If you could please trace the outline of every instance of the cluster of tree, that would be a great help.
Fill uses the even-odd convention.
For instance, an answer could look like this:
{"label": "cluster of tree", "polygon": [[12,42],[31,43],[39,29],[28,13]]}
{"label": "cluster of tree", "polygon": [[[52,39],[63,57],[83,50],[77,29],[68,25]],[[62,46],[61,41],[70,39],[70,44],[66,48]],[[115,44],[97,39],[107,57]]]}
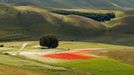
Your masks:
{"label": "cluster of tree", "polygon": [[116,17],[114,13],[88,13],[75,11],[68,11],[62,10],[58,10],[56,11],[51,11],[51,12],[64,15],[77,15],[89,18],[93,19],[97,21],[102,21],[100,22],[108,21]]}
{"label": "cluster of tree", "polygon": [[3,43],[2,45],[1,43],[0,47],[4,47]]}
{"label": "cluster of tree", "polygon": [[55,48],[59,45],[58,40],[55,35],[48,34],[43,36],[40,38],[40,46],[51,48]]}

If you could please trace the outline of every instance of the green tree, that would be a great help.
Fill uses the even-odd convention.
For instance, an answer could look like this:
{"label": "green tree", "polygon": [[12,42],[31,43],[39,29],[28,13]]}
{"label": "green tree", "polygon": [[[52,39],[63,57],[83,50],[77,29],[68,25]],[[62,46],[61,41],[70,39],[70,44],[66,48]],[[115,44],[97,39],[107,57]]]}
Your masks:
{"label": "green tree", "polygon": [[59,44],[58,40],[55,35],[51,35],[49,34],[50,35],[45,35],[40,38],[40,46],[48,47],[49,48],[57,48]]}

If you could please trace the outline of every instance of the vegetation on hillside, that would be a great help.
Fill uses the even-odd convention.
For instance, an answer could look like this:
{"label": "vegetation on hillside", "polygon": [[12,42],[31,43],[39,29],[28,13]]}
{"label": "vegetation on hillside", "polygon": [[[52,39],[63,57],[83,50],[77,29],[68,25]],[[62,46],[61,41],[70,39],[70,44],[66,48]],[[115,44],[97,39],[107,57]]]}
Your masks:
{"label": "vegetation on hillside", "polygon": [[[0,14],[0,34],[3,35],[2,38],[6,35],[19,35],[12,38],[16,39],[15,38],[15,37],[20,38],[18,37],[25,38],[29,37],[32,38],[36,38],[43,34],[49,33],[53,33],[57,35],[58,37],[63,38],[74,38],[78,36],[81,38],[82,37],[90,37],[99,35],[103,35],[107,30],[105,26],[100,23],[93,20],[84,18],[85,17],[76,16],[65,16],[51,13],[44,9],[34,7],[30,6],[15,6],[1,5]],[[11,41],[12,40],[11,38],[13,37],[10,37]],[[9,38],[4,39],[5,40]],[[77,18],[79,17],[79,19]],[[9,10],[6,10],[7,9]]]}
{"label": "vegetation on hillside", "polygon": [[133,34],[134,32],[134,28],[133,30],[134,24],[133,26],[134,22],[134,16],[129,16],[125,17],[121,19],[119,19],[117,23],[116,23],[114,27],[111,28],[111,31],[114,32],[122,33],[129,34]]}
{"label": "vegetation on hillside", "polygon": [[45,35],[40,38],[40,44],[41,46],[45,46],[49,48],[56,48],[59,44],[58,40],[55,35],[53,35],[47,34],[49,35]]}
{"label": "vegetation on hillside", "polygon": [[86,13],[74,11],[68,11],[62,10],[58,10],[56,11],[51,11],[51,12],[64,15],[77,15],[85,17],[90,18],[94,20],[102,22],[106,21],[110,21],[112,19],[116,17],[114,13],[102,13],[104,14],[100,13]]}

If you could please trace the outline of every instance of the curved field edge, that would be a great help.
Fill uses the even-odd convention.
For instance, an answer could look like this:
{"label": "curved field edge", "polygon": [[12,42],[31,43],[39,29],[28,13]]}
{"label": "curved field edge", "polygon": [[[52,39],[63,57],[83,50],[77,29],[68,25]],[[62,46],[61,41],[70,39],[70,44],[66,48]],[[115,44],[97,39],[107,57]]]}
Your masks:
{"label": "curved field edge", "polygon": [[[47,63],[32,59],[26,58],[28,57],[18,56],[4,55],[2,52],[0,55],[0,67],[2,64],[2,66],[6,66],[7,70],[6,72],[5,70],[6,70],[4,67],[3,68],[1,67],[0,70],[3,70],[3,72],[0,72],[4,75],[9,75],[13,74],[14,75],[19,75],[17,74],[22,75],[37,75],[35,74],[40,75],[64,75],[62,74],[67,75],[88,75],[90,74],[85,74],[85,73],[81,71],[66,69],[68,70],[63,70],[62,68],[60,69],[59,67],[63,67],[63,68],[65,67],[57,64],[53,64]],[[23,70],[27,72],[23,73],[22,72],[24,71]],[[16,72],[10,72],[11,71],[15,71]],[[9,73],[8,70],[9,70],[10,70]]]}
{"label": "curved field edge", "polygon": [[[55,50],[64,50],[62,51],[67,50],[68,50],[68,48],[71,50],[75,50],[80,49],[78,50],[83,49],[89,49],[87,48],[91,49],[94,48],[97,49],[95,48],[104,49],[125,49],[123,48],[128,49],[133,49],[134,47],[132,46],[117,45],[105,43],[100,43],[102,42],[98,43],[100,42],[79,42],[65,41],[60,41],[59,43],[59,47]],[[6,47],[4,48],[0,48],[1,51],[0,52],[12,51],[15,50],[16,51],[17,50],[25,43],[31,42],[32,43],[25,48],[26,52],[28,50],[41,50],[39,44],[39,42],[37,41],[15,41],[13,42],[1,42],[0,44],[2,44]],[[48,50],[50,49],[46,49],[44,50]]]}
{"label": "curved field edge", "polygon": [[46,65],[38,62],[27,59],[21,58],[21,57],[6,55],[0,54],[0,64],[3,65],[7,65],[9,67],[14,67],[19,69],[17,70],[21,69],[24,70],[28,70],[36,74],[37,73],[41,73],[42,75],[46,75],[51,73],[51,72],[55,70],[56,72],[56,69],[52,68],[47,68]]}
{"label": "curved field edge", "polygon": [[[39,72],[43,73],[41,75],[52,75],[50,74],[59,75],[63,75],[61,74],[68,75],[89,75],[93,74],[98,75],[128,75],[126,74],[131,75],[133,75],[134,73],[134,67],[120,62],[112,59],[105,58],[101,58],[90,60],[83,60],[69,61],[61,62],[53,64],[56,65],[64,67],[70,70],[68,71],[58,71],[51,69],[47,69],[42,65],[41,65],[38,63],[31,60],[30,61],[18,58],[19,57],[13,57],[6,55],[0,55],[1,57],[0,56],[1,61],[0,64],[8,65],[8,67],[13,67],[18,68],[19,71],[19,67],[21,69],[31,70],[29,71],[34,71],[33,73],[36,75],[36,71],[38,73],[38,72],[41,73]],[[7,75],[11,75],[9,74],[11,73],[7,74]],[[4,73],[9,73],[7,72],[6,72]],[[28,75],[30,75],[29,73]],[[39,75],[41,74],[39,74],[37,74]]]}
{"label": "curved field edge", "polygon": [[[38,62],[38,61],[26,59],[16,57],[12,57],[8,55],[4,55],[0,54],[0,64],[2,64],[10,66],[19,68],[24,69],[30,70],[36,72],[41,72],[54,75],[79,75],[90,75],[92,72],[92,74],[101,75],[132,75],[134,74],[133,71],[134,70],[133,66],[127,65],[112,59],[100,59],[90,60],[76,61],[72,61],[58,62],[51,64],[52,63],[47,64]],[[69,42],[63,41],[65,42],[60,42],[60,43],[65,46],[62,48],[67,49],[69,47],[69,48],[74,49],[74,50],[80,48],[78,49],[87,48],[91,48],[93,47],[100,48],[100,47],[109,49],[113,48],[115,49],[120,48],[118,49],[125,48],[132,48],[134,47],[124,46],[112,45],[106,44],[94,43],[76,42]],[[14,46],[18,48],[21,47],[22,44],[26,42],[27,41],[22,42],[22,41],[20,42],[7,42],[3,45],[5,45],[5,47],[10,47]],[[50,64],[51,66],[59,66],[64,67],[70,70],[68,71],[63,71],[59,70],[57,71],[56,69],[50,68],[49,69],[45,66],[42,65],[48,65]],[[33,48],[34,46],[38,46],[37,41],[33,43],[34,44],[24,50],[29,50],[38,49],[39,51],[39,48]],[[46,61],[51,61],[49,60],[43,60]],[[70,45],[69,44],[72,43],[71,47]],[[46,50],[48,49],[43,49]],[[17,43],[17,47],[16,45]],[[68,45],[70,46],[66,46]]]}

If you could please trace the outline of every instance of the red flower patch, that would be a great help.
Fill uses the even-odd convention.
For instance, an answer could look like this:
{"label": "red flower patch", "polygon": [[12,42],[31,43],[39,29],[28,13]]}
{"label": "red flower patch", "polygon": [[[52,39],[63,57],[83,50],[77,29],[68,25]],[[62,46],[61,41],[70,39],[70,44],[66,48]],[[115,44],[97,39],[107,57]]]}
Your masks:
{"label": "red flower patch", "polygon": [[51,54],[43,55],[43,57],[46,57],[58,59],[71,60],[83,60],[95,58],[97,57],[91,55],[90,57],[90,55],[86,56],[87,55],[81,55],[81,53],[86,52],[88,51],[77,51],[75,52],[69,52],[59,53]]}

